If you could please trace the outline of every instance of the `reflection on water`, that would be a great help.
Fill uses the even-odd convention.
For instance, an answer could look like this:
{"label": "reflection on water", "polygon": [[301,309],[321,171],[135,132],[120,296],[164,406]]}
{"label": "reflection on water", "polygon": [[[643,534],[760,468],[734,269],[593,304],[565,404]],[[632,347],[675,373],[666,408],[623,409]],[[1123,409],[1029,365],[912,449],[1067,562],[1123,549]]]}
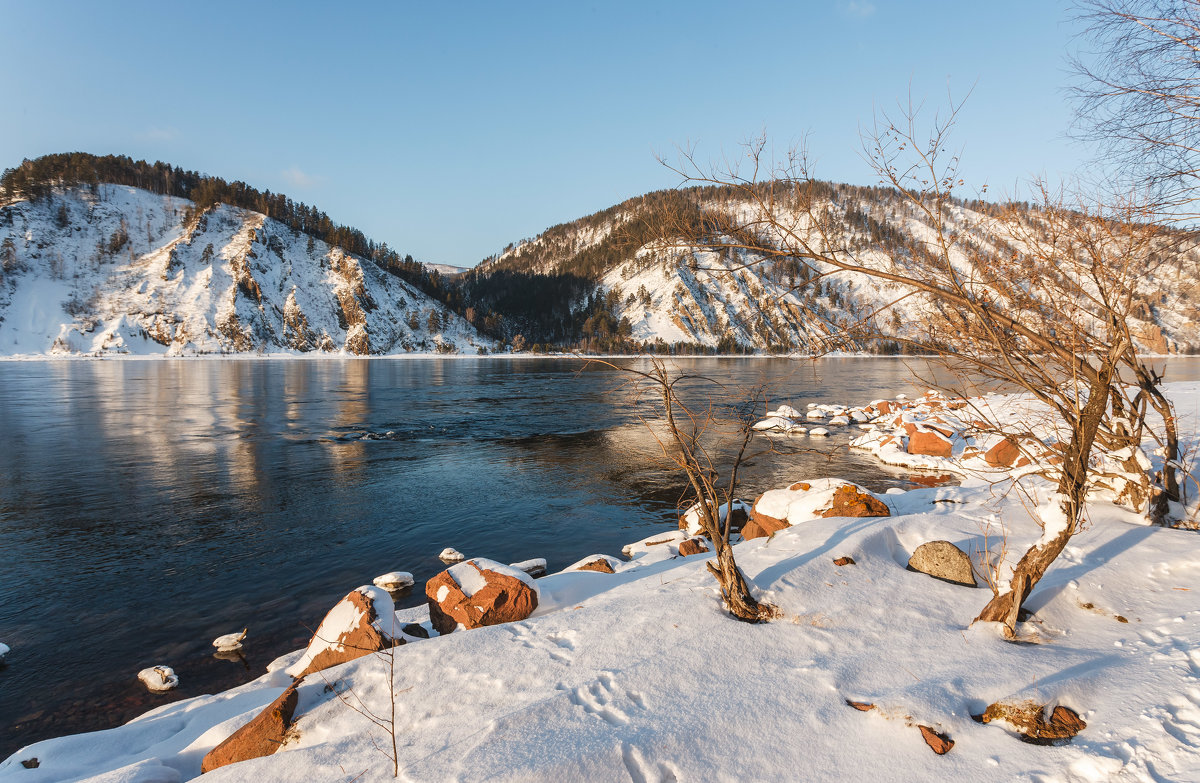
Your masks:
{"label": "reflection on water", "polygon": [[[221,689],[255,677],[272,657],[302,644],[328,607],[350,589],[390,570],[412,570],[420,583],[444,567],[434,556],[445,546],[507,562],[546,556],[552,571],[592,552],[619,552],[621,545],[673,524],[682,485],[628,399],[624,376],[604,368],[560,360],[317,360],[296,361],[169,361],[0,363],[0,639],[13,647],[8,668],[0,671],[0,757],[36,738],[114,724],[166,700]],[[817,401],[855,404],[914,390],[910,369],[896,360],[833,360],[820,363],[730,359],[685,361],[682,365],[717,382],[690,384],[687,399],[725,406],[744,400],[746,386],[767,385],[769,405]],[[841,474],[876,489],[908,485],[908,476],[844,449],[850,433],[838,431],[828,442],[798,441],[834,450],[835,459],[808,452],[754,458],[743,473],[745,496],[804,477]],[[133,678],[138,669],[168,663],[181,675],[181,688],[168,696],[149,696]],[[245,661],[214,658],[211,639],[249,626]],[[1180,366],[1199,377],[1200,361]]]}

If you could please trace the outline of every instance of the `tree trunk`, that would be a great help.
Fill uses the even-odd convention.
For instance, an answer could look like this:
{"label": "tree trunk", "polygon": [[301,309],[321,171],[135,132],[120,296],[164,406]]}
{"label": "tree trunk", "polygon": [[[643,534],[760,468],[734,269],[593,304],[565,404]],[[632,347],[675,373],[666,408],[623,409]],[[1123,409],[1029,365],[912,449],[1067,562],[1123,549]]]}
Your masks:
{"label": "tree trunk", "polygon": [[1151,507],[1151,517],[1157,524],[1167,524],[1169,520],[1169,501],[1181,502],[1181,490],[1179,485],[1175,466],[1180,454],[1177,420],[1170,402],[1156,385],[1142,385],[1151,405],[1163,420],[1165,432],[1163,466],[1159,481],[1161,489],[1152,494]]}
{"label": "tree trunk", "polygon": [[756,623],[772,619],[778,610],[770,604],[761,604],[755,600],[742,573],[736,564],[731,546],[718,537],[713,541],[717,551],[716,560],[707,562],[707,567],[719,583],[725,603],[731,614],[736,618],[745,622]]}
{"label": "tree trunk", "polygon": [[1006,635],[1013,635],[1022,604],[1077,530],[1082,516],[1087,491],[1088,463],[1094,443],[1109,402],[1110,385],[1113,374],[1112,368],[1105,368],[1090,388],[1089,398],[1080,415],[1065,453],[1058,489],[1067,523],[1062,531],[1048,541],[1038,540],[1022,557],[1015,568],[1007,591],[997,594],[984,608],[973,622],[1000,622],[1005,625]]}

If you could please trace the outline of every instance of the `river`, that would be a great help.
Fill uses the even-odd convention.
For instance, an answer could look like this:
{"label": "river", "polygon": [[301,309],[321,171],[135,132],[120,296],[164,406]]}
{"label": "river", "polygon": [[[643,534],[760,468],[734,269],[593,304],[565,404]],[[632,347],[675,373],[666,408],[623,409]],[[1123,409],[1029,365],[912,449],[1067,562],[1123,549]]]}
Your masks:
{"label": "river", "polygon": [[[675,525],[683,480],[664,464],[658,445],[641,419],[625,373],[575,360],[518,358],[406,358],[402,359],[271,359],[0,362],[0,640],[14,648],[0,674],[0,758],[40,738],[116,725],[166,701],[227,688],[258,676],[273,657],[303,645],[326,610],[346,592],[388,570],[412,571],[419,585],[406,605],[422,603],[421,584],[444,566],[435,557],[444,546],[506,562],[545,556],[552,572],[594,552],[618,554],[622,545]],[[880,358],[805,362],[774,359],[679,359],[678,369],[705,377],[688,383],[686,397],[698,404],[711,400],[722,414],[764,386],[770,404],[857,403],[924,390],[906,362]],[[843,476],[877,490],[911,486],[908,475],[845,448],[853,431],[835,427],[833,437],[791,439],[779,453],[755,456],[742,472],[742,497],[804,477]],[[134,677],[140,669],[157,663],[174,666],[182,685],[167,695],[149,695]],[[212,638],[249,627],[245,662],[213,658]],[[1200,362],[1172,362],[1171,381],[1200,379]],[[717,453],[728,456],[730,441],[723,439]]]}

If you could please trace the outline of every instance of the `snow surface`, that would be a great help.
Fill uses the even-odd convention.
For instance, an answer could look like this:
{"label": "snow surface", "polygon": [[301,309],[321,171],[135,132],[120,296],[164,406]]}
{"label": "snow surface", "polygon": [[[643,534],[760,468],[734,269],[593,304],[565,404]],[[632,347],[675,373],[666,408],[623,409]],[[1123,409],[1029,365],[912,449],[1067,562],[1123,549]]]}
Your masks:
{"label": "snow surface", "polygon": [[[1089,503],[1087,528],[1076,536],[1025,603],[1032,616],[1017,626],[1019,645],[1005,640],[993,624],[969,624],[991,595],[989,589],[955,586],[906,569],[908,556],[926,540],[948,540],[970,554],[982,576],[999,571],[1044,534],[1038,511],[1053,502],[1053,486],[1043,477],[1018,471],[965,477],[961,486],[886,492],[893,517],[817,518],[735,546],[738,562],[760,597],[780,607],[781,619],[750,626],[729,618],[706,564],[711,555],[676,557],[673,546],[687,534],[671,529],[625,548],[632,558],[610,574],[567,570],[539,579],[539,608],[525,621],[412,641],[398,649],[394,682],[384,656],[364,656],[299,687],[297,735],[273,755],[214,770],[205,781],[391,780],[390,740],[338,697],[348,693],[383,716],[394,693],[401,780],[594,781],[968,780],[1103,781],[1200,781],[1200,542],[1195,531],[1148,526],[1142,516],[1100,499]],[[301,651],[272,663],[260,679],[223,693],[171,703],[118,728],[38,742],[0,763],[0,781],[165,781],[193,779],[205,753],[282,693]],[[1042,747],[1025,744],[1001,723],[979,724],[972,717],[999,700],[1073,707],[1088,725],[1070,744]],[[1200,448],[1200,383],[1170,386],[1188,449]],[[917,724],[945,732],[956,745],[939,757],[923,743]],[[427,611],[422,607],[395,613],[398,622],[423,622]],[[1187,516],[1200,517],[1193,465]],[[847,706],[847,699],[876,705],[866,713]],[[27,771],[18,762],[36,756],[42,766]],[[832,561],[844,555],[857,564],[838,567]]]}

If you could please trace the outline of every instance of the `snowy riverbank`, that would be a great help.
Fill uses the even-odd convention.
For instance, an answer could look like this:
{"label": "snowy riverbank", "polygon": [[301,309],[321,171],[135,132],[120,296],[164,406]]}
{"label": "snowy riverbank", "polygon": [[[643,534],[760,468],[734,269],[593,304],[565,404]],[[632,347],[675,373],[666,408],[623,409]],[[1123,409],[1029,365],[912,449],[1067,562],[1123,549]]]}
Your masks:
{"label": "snowy riverbank", "polygon": [[[739,563],[763,597],[781,607],[783,618],[753,627],[729,619],[702,556],[678,557],[676,542],[629,548],[633,556],[612,574],[568,571],[538,579],[539,606],[527,620],[412,642],[396,649],[393,689],[385,656],[370,655],[311,676],[300,685],[295,734],[276,754],[213,770],[206,780],[391,780],[390,738],[337,697],[345,694],[382,714],[393,691],[402,780],[1009,780],[1200,780],[1200,540],[1195,532],[1152,527],[1134,513],[1099,500],[1090,507],[1090,527],[1076,537],[1025,604],[1032,613],[1017,629],[1024,645],[1004,641],[994,626],[967,626],[991,595],[987,587],[960,587],[906,569],[910,555],[924,541],[948,540],[981,562],[1002,552],[1017,556],[1042,533],[1030,510],[1049,500],[1046,481],[1030,474],[1011,492],[1013,478],[1029,468],[996,466],[971,452],[977,472],[959,458],[973,445],[950,437],[950,457],[926,456],[963,477],[962,485],[877,495],[891,513],[888,517],[792,519],[792,527],[736,545]],[[301,650],[277,660],[262,678],[233,690],[166,705],[119,728],[36,743],[0,763],[0,781],[178,781],[197,776],[203,755],[281,694],[291,679],[283,670],[302,655]],[[1072,707],[1088,726],[1066,745],[1036,746],[1021,741],[1010,725],[974,721],[990,704],[1026,702]],[[1200,416],[1200,384],[1171,385],[1186,442],[1194,449]],[[944,734],[955,743],[946,755],[935,755],[922,739],[921,724]],[[887,458],[879,427],[861,445]],[[427,621],[425,608],[400,612],[403,622]],[[923,431],[937,426],[890,415]],[[869,712],[852,709],[847,700],[875,705]]]}

